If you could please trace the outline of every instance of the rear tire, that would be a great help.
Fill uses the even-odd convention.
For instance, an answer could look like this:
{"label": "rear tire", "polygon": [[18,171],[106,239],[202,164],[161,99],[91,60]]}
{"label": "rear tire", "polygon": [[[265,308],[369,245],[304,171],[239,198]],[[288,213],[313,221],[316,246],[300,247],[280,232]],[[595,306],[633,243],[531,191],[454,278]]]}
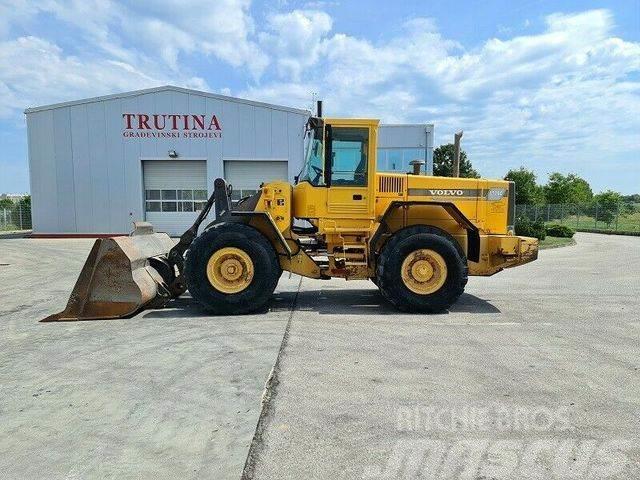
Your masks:
{"label": "rear tire", "polygon": [[[377,283],[384,298],[401,311],[435,313],[443,311],[455,303],[463,291],[468,279],[467,260],[455,239],[445,232],[434,227],[422,226],[407,227],[396,233],[386,244],[379,258],[376,273]],[[416,265],[416,261],[423,262]]]}
{"label": "rear tire", "polygon": [[[267,238],[254,228],[241,223],[220,223],[207,230],[195,239],[187,252],[185,262],[185,277],[187,286],[193,298],[207,311],[214,314],[245,314],[263,309],[271,297],[282,271],[275,251]],[[231,275],[230,279],[213,277],[211,261],[221,263],[220,251],[228,251],[237,256],[231,258],[233,272],[239,265],[245,268],[244,280],[246,285],[236,283],[243,281],[237,279],[238,275]]]}

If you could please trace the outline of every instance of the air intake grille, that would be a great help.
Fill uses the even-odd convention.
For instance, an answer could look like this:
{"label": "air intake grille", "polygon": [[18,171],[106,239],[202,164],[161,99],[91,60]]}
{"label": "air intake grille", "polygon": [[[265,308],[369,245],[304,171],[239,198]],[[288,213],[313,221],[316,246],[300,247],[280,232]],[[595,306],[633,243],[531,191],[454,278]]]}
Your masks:
{"label": "air intake grille", "polygon": [[379,192],[400,193],[404,191],[404,183],[405,179],[404,177],[390,176],[379,176],[379,187],[378,185]]}

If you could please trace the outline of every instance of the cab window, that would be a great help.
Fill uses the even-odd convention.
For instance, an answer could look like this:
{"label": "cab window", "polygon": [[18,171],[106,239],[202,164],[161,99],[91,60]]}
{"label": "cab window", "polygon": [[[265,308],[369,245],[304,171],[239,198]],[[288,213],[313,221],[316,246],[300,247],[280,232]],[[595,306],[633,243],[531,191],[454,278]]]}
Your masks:
{"label": "cab window", "polygon": [[332,131],[331,154],[331,185],[340,186],[367,186],[368,152],[369,131],[367,128],[337,127],[333,127]]}
{"label": "cab window", "polygon": [[324,185],[324,153],[323,138],[324,128],[311,128],[306,131],[305,138],[305,159],[303,167],[298,177],[298,182],[306,181],[314,186],[319,186]]}

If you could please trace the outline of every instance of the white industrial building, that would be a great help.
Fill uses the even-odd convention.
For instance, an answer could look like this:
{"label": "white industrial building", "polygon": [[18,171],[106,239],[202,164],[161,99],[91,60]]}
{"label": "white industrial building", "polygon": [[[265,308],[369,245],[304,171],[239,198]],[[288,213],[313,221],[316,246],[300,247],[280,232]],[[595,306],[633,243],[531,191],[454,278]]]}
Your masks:
{"label": "white industrial building", "polygon": [[[197,211],[212,191],[214,178],[224,177],[233,185],[235,197],[256,191],[262,181],[285,179],[292,181],[301,169],[304,151],[303,138],[304,126],[310,114],[308,111],[170,86],[162,87],[26,109],[27,118],[33,233],[38,234],[113,234],[129,232],[132,221],[144,219],[153,223],[157,230],[179,235],[193,222]],[[419,159],[425,160],[427,173],[432,171],[433,125],[382,125],[379,134],[378,169],[382,171],[409,171],[408,161]]]}

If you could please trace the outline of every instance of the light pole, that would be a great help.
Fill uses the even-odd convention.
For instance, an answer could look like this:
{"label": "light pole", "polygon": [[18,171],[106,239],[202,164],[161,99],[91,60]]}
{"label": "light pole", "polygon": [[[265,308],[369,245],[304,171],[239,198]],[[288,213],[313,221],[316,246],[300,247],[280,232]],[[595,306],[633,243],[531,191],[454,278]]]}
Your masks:
{"label": "light pole", "polygon": [[462,130],[454,134],[454,143],[455,151],[454,155],[453,172],[453,177],[460,177],[460,145],[461,139],[463,135],[463,131]]}

